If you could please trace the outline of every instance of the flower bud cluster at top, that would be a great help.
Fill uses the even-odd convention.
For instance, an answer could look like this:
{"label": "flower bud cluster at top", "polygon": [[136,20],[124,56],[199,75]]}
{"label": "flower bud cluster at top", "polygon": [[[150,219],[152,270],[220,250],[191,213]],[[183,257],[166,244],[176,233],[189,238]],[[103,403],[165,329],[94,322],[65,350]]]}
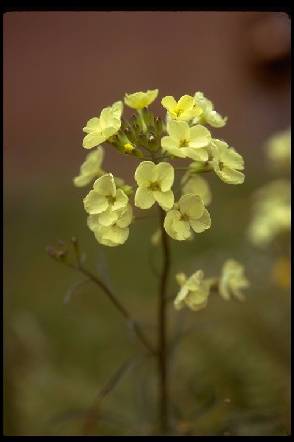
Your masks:
{"label": "flower bud cluster at top", "polygon": [[[83,140],[83,148],[92,150],[87,156],[80,169],[80,174],[74,178],[74,186],[81,187],[88,185],[95,179],[93,187],[83,200],[85,210],[88,214],[87,224],[99,243],[108,246],[116,246],[124,244],[129,235],[129,225],[134,221],[131,199],[134,192],[134,205],[145,211],[157,203],[166,213],[164,220],[164,229],[171,238],[180,241],[193,238],[194,233],[200,233],[210,228],[211,224],[210,215],[206,207],[211,201],[210,189],[204,178],[200,177],[199,173],[212,171],[226,184],[241,184],[244,180],[244,161],[241,155],[223,140],[212,136],[210,127],[219,128],[224,126],[227,120],[216,111],[212,102],[206,98],[202,92],[196,92],[194,96],[184,95],[178,100],[171,96],[162,97],[161,103],[166,112],[165,120],[155,116],[149,107],[158,95],[158,89],[130,94],[125,94],[124,101],[118,101],[103,109],[99,116],[89,119],[83,129],[86,135]],[[101,145],[106,142],[122,154],[136,156],[140,162],[134,173],[136,189],[125,183],[122,179],[103,169],[104,149]],[[175,170],[170,161],[175,159],[187,159],[191,161],[185,169],[185,173],[181,181],[181,197],[176,201],[173,189]],[[122,117],[124,104],[137,112],[127,120]]]}

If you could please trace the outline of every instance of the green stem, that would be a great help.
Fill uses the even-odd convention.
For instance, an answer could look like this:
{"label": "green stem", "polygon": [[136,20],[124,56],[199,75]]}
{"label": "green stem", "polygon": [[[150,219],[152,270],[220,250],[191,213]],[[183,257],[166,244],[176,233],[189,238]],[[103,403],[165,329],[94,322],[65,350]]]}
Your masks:
{"label": "green stem", "polygon": [[167,350],[167,341],[166,337],[167,331],[167,319],[166,315],[167,311],[166,306],[166,295],[167,285],[170,267],[170,254],[168,238],[164,228],[164,219],[165,213],[160,207],[160,224],[162,235],[162,242],[161,240],[163,255],[163,265],[160,278],[159,293],[158,316],[158,360],[159,382],[159,406],[158,413],[160,430],[162,434],[166,434],[168,427],[168,405],[169,401],[168,396],[168,383]]}

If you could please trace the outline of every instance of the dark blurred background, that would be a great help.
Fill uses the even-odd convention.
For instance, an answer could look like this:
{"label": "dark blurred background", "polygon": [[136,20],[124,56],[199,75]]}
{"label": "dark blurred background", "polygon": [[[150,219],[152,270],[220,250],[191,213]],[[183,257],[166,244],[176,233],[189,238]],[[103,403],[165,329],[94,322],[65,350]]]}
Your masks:
{"label": "dark blurred background", "polygon": [[[272,249],[260,252],[248,243],[246,233],[251,216],[250,205],[251,192],[271,178],[265,165],[263,146],[267,137],[290,126],[290,19],[285,13],[247,12],[11,12],[4,15],[4,178],[5,390],[5,435],[90,434],[149,434],[154,411],[153,378],[150,387],[145,378],[153,361],[146,361],[135,374],[127,374],[101,408],[90,426],[85,424],[84,410],[92,404],[99,389],[111,374],[137,347],[122,320],[95,287],[85,286],[65,305],[63,300],[70,287],[81,280],[80,276],[50,260],[45,251],[46,245],[75,235],[79,237],[89,268],[100,273],[153,334],[157,280],[150,270],[148,258],[152,252],[149,236],[156,230],[156,221],[145,221],[133,226],[129,240],[124,246],[112,249],[100,247],[88,229],[81,199],[88,190],[74,188],[71,182],[86,154],[81,146],[85,122],[128,92],[158,88],[160,96],[192,94],[199,89],[215,103],[217,112],[228,116],[227,127],[213,131],[214,135],[225,139],[245,157],[246,180],[243,186],[229,186],[212,177],[210,183],[213,194],[211,210],[213,225],[209,231],[184,244],[173,241],[174,271],[183,270],[188,273],[202,267],[209,275],[218,272],[224,260],[231,257],[244,262],[252,285],[245,305],[213,299],[205,311],[197,313],[170,314],[174,328],[190,322],[193,331],[177,347],[173,369],[183,377],[171,377],[179,434],[289,435],[289,289],[275,285],[269,275],[279,252]],[[122,157],[109,148],[106,152],[105,168],[130,181],[137,161],[129,157]],[[163,115],[159,98],[152,108]]]}

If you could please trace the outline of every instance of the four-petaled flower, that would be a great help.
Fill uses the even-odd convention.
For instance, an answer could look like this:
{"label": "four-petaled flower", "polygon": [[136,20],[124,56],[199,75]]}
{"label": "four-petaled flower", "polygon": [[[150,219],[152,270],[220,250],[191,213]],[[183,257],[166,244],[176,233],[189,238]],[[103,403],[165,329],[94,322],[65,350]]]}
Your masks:
{"label": "four-petaled flower", "polygon": [[80,168],[80,174],[73,179],[74,185],[77,187],[83,187],[89,184],[95,177],[99,177],[105,173],[101,168],[101,166],[104,156],[104,151],[102,147],[98,145],[97,149],[87,155],[85,160],[82,164]]}
{"label": "four-petaled flower", "polygon": [[148,90],[145,92],[138,92],[131,94],[125,94],[124,103],[129,107],[137,110],[142,109],[145,107],[147,107],[157,98],[159,90],[157,89],[153,90]]}
{"label": "four-petaled flower", "polygon": [[91,118],[83,129],[84,132],[88,134],[83,138],[83,148],[90,149],[104,142],[112,136],[118,132],[121,126],[121,117],[123,106],[122,101],[117,101],[112,106],[104,108],[101,113],[99,118],[97,117]]}
{"label": "four-petaled flower", "polygon": [[129,225],[131,224],[133,215],[132,214],[132,207],[128,203],[126,207],[121,209],[116,212],[117,216],[117,220],[110,225],[101,225],[100,215],[89,215],[87,219],[87,224],[90,230],[92,230],[94,234],[96,239],[99,243],[103,245],[112,247],[124,244],[128,238],[129,234]]}
{"label": "four-petaled flower", "polygon": [[202,92],[196,92],[194,96],[194,100],[197,106],[199,106],[202,111],[193,121],[195,123],[199,122],[208,123],[211,127],[219,128],[223,127],[226,123],[228,117],[222,117],[219,113],[214,110],[214,106],[212,102],[206,98]]}
{"label": "four-petaled flower", "polygon": [[236,261],[231,259],[226,261],[223,266],[222,273],[219,282],[219,292],[221,296],[224,300],[229,300],[233,296],[237,298],[238,300],[243,301],[245,298],[241,290],[249,287],[249,283],[248,279],[244,276],[244,268],[241,264]]}
{"label": "four-petaled flower", "polygon": [[208,129],[201,125],[196,125],[191,127],[184,121],[169,120],[167,124],[167,131],[169,135],[162,138],[161,143],[162,148],[170,154],[182,158],[189,158],[200,161],[208,161],[208,153],[206,147],[211,143],[211,135]]}
{"label": "four-petaled flower", "polygon": [[189,121],[194,118],[200,115],[202,112],[201,108],[195,104],[195,101],[193,97],[188,95],[184,95],[177,102],[173,96],[166,96],[162,99],[161,103],[163,107],[167,109],[168,113],[168,117],[172,119],[184,121]]}
{"label": "four-petaled flower", "polygon": [[169,236],[176,240],[187,240],[192,234],[191,227],[195,233],[200,233],[211,227],[211,221],[209,213],[205,207],[203,202],[199,195],[187,194],[182,196],[179,201],[172,210],[168,211],[164,221],[164,227]]}
{"label": "four-petaled flower", "polygon": [[172,165],[166,162],[162,162],[156,165],[151,161],[143,161],[137,168],[135,174],[135,179],[138,185],[135,196],[135,205],[142,209],[149,209],[156,202],[165,210],[170,209],[174,203],[174,196],[171,188],[174,181],[174,169]]}
{"label": "four-petaled flower", "polygon": [[210,145],[212,155],[212,159],[210,163],[214,171],[218,175],[221,180],[228,184],[243,184],[245,177],[241,170],[244,170],[244,162],[243,157],[225,142],[217,139],[213,139]]}
{"label": "four-petaled flower", "polygon": [[174,301],[174,306],[176,310],[182,309],[185,305],[194,311],[198,311],[206,307],[210,290],[211,283],[210,279],[204,279],[204,274],[202,270],[198,270],[188,278],[186,276],[184,273],[178,273],[176,276],[177,281],[181,288],[177,296]]}
{"label": "four-petaled flower", "polygon": [[83,200],[85,210],[92,215],[97,215],[98,223],[104,226],[109,226],[115,223],[118,219],[120,215],[119,210],[126,208],[128,201],[128,197],[122,189],[116,189],[114,178],[112,174],[109,173],[102,176],[95,181],[93,188]]}

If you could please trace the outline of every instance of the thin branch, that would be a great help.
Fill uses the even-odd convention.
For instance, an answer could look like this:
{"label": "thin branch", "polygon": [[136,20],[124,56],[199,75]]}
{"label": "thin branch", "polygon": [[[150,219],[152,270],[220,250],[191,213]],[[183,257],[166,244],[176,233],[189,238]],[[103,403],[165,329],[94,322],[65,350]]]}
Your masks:
{"label": "thin branch", "polygon": [[79,258],[79,264],[75,265],[63,259],[58,258],[58,253],[52,251],[52,248],[48,248],[47,250],[50,256],[67,266],[77,271],[85,276],[90,280],[96,284],[107,296],[112,303],[125,319],[138,338],[148,351],[149,351],[154,355],[156,355],[156,351],[153,346],[146,337],[144,333],[139,325],[132,317],[128,311],[115,296],[109,288],[104,282],[99,279],[82,265]]}

